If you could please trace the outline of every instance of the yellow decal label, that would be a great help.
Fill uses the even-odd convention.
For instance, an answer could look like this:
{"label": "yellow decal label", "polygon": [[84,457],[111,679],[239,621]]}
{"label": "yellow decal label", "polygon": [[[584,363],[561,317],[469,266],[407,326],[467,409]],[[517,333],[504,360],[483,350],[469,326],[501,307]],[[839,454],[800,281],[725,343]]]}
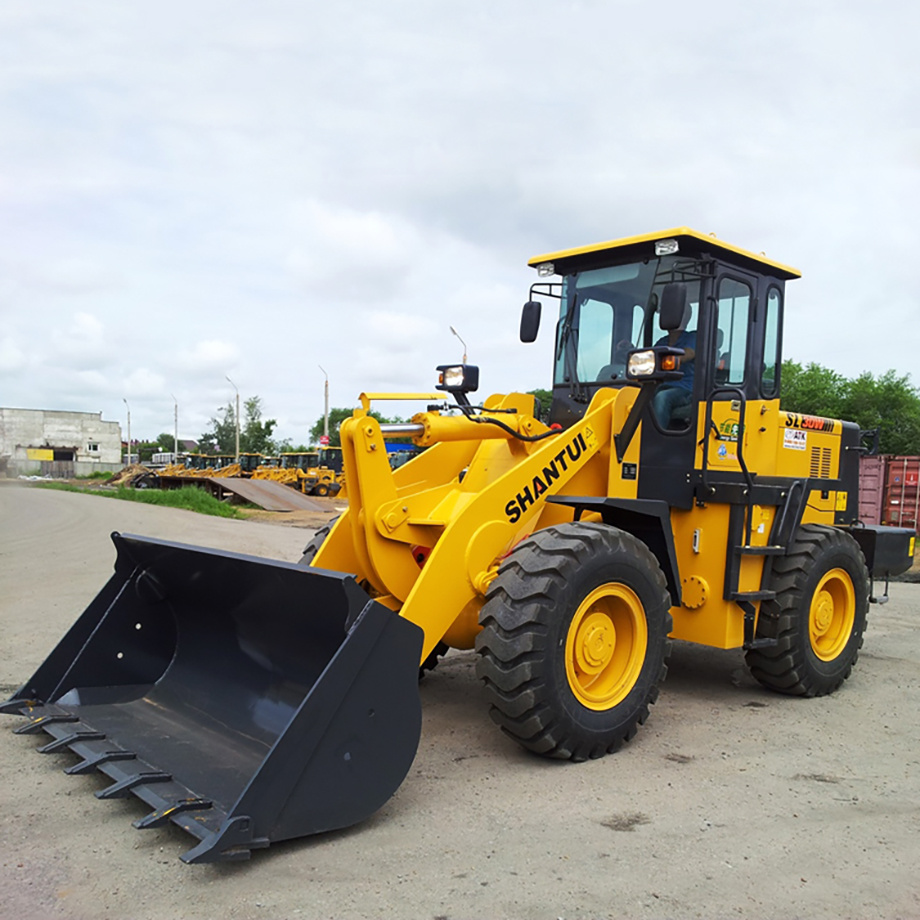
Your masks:
{"label": "yellow decal label", "polygon": [[844,491],[839,491],[836,493],[835,510],[838,511],[846,511],[848,498],[848,493]]}
{"label": "yellow decal label", "polygon": [[523,486],[512,499],[507,502],[504,509],[509,522],[516,523],[530,507],[534,506],[550,488],[553,482],[561,477],[563,473],[574,471],[597,446],[597,438],[591,427],[587,425],[583,430],[577,433],[542,469],[541,473],[532,477],[531,481]]}
{"label": "yellow decal label", "polygon": [[789,428],[828,432],[834,431],[835,420],[787,412],[785,415],[785,426]]}
{"label": "yellow decal label", "polygon": [[909,557],[913,558],[915,551],[915,537],[911,537],[909,545]]}
{"label": "yellow decal label", "polygon": [[722,421],[718,428],[717,439],[736,442],[738,440],[739,424],[737,420],[732,418]]}

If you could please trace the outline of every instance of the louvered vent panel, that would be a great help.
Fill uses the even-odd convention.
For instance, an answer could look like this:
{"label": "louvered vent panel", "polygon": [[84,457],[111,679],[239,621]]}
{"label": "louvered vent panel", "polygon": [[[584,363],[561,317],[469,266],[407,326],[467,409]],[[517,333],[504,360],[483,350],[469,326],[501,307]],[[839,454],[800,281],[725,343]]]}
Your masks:
{"label": "louvered vent panel", "polygon": [[828,447],[812,447],[810,457],[810,475],[812,478],[831,479],[832,455],[833,457],[832,449]]}

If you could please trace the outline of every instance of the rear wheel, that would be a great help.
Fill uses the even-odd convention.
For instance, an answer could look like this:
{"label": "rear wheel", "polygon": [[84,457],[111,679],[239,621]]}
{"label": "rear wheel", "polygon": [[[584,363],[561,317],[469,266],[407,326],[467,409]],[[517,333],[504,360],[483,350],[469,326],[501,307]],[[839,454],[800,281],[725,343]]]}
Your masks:
{"label": "rear wheel", "polygon": [[[311,565],[319,549],[338,519],[337,515],[316,532],[306,545],[298,564],[307,566]],[[449,651],[449,646],[439,641],[429,654],[420,665],[419,672],[419,681],[428,673],[434,670],[443,656]]]}
{"label": "rear wheel", "polygon": [[304,549],[301,557],[297,564],[309,566],[315,557],[319,549],[338,519],[337,515],[325,525],[316,531],[313,537],[309,540]]}
{"label": "rear wheel", "polygon": [[447,654],[450,648],[446,643],[438,642],[429,654],[420,665],[419,674],[419,680],[422,680],[426,673],[434,670],[437,666],[441,658]]}
{"label": "rear wheel", "polygon": [[639,725],[645,721],[667,671],[670,596],[658,562],[646,546],[630,534],[600,523],[571,523],[546,528],[519,544],[502,565],[488,592],[480,617],[483,628],[476,640],[478,676],[485,681],[494,721],[525,748],[551,757],[579,761],[612,752],[634,736]]}
{"label": "rear wheel", "polygon": [[748,650],[746,661],[754,677],[767,688],[787,694],[811,697],[832,693],[849,677],[862,645],[868,609],[869,579],[864,558],[854,538],[837,528],[806,524],[798,530],[790,555],[776,558],[771,588],[777,595],[774,601],[763,602],[758,620],[757,636],[776,640],[776,645]]}

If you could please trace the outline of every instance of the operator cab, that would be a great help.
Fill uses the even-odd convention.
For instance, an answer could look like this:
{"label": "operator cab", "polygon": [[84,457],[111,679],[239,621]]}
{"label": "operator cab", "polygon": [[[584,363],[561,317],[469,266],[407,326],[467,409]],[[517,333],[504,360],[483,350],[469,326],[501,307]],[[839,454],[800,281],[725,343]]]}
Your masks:
{"label": "operator cab", "polygon": [[[600,387],[636,386],[639,378],[627,377],[629,354],[663,345],[683,349],[678,373],[656,382],[657,391],[643,412],[642,465],[649,474],[658,466],[662,475],[648,477],[656,489],[672,478],[677,454],[692,469],[695,437],[706,401],[723,399],[772,400],[779,397],[782,317],[785,280],[801,277],[799,271],[685,227],[537,256],[528,262],[542,278],[562,278],[535,282],[522,317],[521,340],[534,341],[543,297],[559,301],[550,423],[567,427],[581,418]],[[674,504],[686,505],[690,494],[683,485],[663,486]]]}

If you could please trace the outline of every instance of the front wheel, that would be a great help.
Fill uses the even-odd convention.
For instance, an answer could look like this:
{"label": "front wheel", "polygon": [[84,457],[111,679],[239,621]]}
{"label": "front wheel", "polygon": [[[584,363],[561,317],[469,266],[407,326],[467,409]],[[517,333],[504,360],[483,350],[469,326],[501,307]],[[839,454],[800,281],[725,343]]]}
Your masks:
{"label": "front wheel", "polygon": [[580,761],[616,751],[645,721],[667,671],[670,596],[659,564],[647,547],[632,535],[600,523],[569,523],[546,528],[520,543],[502,565],[487,594],[479,619],[483,628],[476,640],[477,674],[486,684],[493,721],[527,749],[550,757]]}
{"label": "front wheel", "polygon": [[834,691],[849,677],[862,645],[868,610],[869,579],[864,557],[854,538],[844,531],[822,525],[804,525],[799,529],[789,555],[776,559],[771,587],[776,593],[775,600],[763,602],[758,620],[757,635],[774,640],[775,644],[746,652],[746,661],[753,676],[769,689],[788,694],[809,697],[825,695]]}

